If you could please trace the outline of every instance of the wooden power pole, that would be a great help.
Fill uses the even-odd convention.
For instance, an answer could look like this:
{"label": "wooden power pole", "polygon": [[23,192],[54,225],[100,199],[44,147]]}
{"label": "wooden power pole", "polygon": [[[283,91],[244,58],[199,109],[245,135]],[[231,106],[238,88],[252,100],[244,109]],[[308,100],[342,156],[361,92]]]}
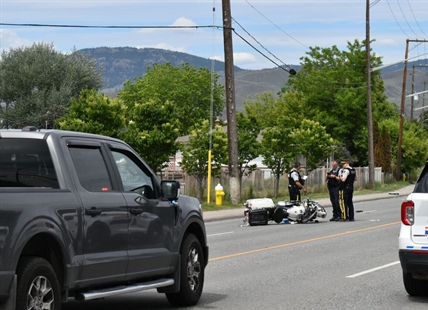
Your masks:
{"label": "wooden power pole", "polygon": [[229,181],[231,202],[234,204],[239,204],[241,199],[240,194],[239,166],[238,159],[237,127],[236,118],[235,90],[234,77],[234,67],[233,54],[231,12],[230,0],[222,0],[223,22],[224,49],[225,67],[225,83],[226,99],[227,121],[228,146],[229,164]]}
{"label": "wooden power pole", "polygon": [[397,151],[397,162],[396,179],[399,180],[402,178],[401,164],[402,156],[402,146],[403,130],[403,126],[405,114],[404,115],[405,110],[405,106],[406,86],[407,68],[408,60],[408,51],[409,39],[407,39],[406,42],[405,58],[403,74],[402,93],[401,101],[400,116],[399,133]]}
{"label": "wooden power pole", "polygon": [[405,59],[404,63],[403,78],[401,99],[400,118],[399,133],[397,151],[397,160],[396,179],[399,180],[402,178],[402,172],[401,168],[402,158],[402,150],[403,130],[403,126],[405,114],[405,109],[406,87],[407,74],[408,60],[408,50],[409,42],[418,42],[427,43],[428,40],[408,39],[406,41]]}
{"label": "wooden power pole", "polygon": [[371,66],[370,43],[370,0],[367,0],[366,5],[366,70],[367,78],[366,76],[367,84],[367,93],[366,97],[367,103],[367,117],[368,139],[368,155],[369,177],[369,185],[370,189],[375,189],[374,174],[374,144],[372,114],[372,109],[371,86]]}

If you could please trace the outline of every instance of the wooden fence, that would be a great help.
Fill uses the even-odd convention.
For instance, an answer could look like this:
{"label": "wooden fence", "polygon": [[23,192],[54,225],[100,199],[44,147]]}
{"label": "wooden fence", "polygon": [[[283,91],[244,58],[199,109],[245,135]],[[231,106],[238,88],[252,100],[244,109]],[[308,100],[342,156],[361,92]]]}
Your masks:
{"label": "wooden fence", "polygon": [[[244,187],[246,192],[250,191],[259,192],[264,190],[273,193],[275,184],[275,179],[270,169],[263,168],[259,168],[249,175],[244,177],[241,192]],[[171,179],[178,179],[181,183],[181,190],[183,194],[197,196],[199,185],[195,178],[180,171],[174,171],[174,173],[165,173],[164,178]],[[326,186],[325,177],[329,169],[324,167],[320,167],[308,173],[308,178],[305,185],[309,188]],[[355,167],[356,173],[355,188],[360,189],[367,188],[369,181],[369,167]],[[214,187],[220,183],[227,193],[229,185],[229,174],[227,168],[224,169],[220,178],[212,178],[211,185],[211,200],[215,200],[215,196]],[[376,183],[382,184],[390,181],[394,178],[392,174],[383,173],[381,167],[375,167],[374,175]],[[283,175],[280,180],[280,190],[284,191],[284,190],[288,185],[288,180],[287,175]],[[300,174],[305,175],[304,169],[302,169]],[[206,181],[204,185],[206,187]]]}

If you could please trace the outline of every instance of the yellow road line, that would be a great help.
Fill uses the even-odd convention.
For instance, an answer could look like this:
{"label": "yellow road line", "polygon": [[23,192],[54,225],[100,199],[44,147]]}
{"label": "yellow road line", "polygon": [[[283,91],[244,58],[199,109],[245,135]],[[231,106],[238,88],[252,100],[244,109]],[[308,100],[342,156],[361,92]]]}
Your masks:
{"label": "yellow road line", "polygon": [[351,234],[382,228],[398,224],[401,222],[393,222],[381,225],[360,229],[349,231],[344,232],[336,234],[309,239],[294,242],[273,246],[243,252],[222,256],[216,257],[209,259],[209,262],[215,261],[223,259],[231,258],[255,253],[265,251],[286,247],[301,244],[322,240],[341,236]]}

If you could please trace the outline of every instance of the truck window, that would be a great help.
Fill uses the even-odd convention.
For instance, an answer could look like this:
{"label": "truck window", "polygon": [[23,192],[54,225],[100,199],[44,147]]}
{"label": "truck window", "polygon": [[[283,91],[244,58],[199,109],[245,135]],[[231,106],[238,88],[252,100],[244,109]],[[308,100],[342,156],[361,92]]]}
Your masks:
{"label": "truck window", "polygon": [[60,188],[49,149],[45,140],[17,138],[15,139],[0,139],[0,187],[25,187],[48,188]]}
{"label": "truck window", "polygon": [[79,181],[83,188],[91,192],[110,191],[112,190],[112,186],[106,165],[101,152],[100,148],[80,147],[73,146],[69,148],[77,174]]}
{"label": "truck window", "polygon": [[419,177],[415,185],[414,190],[415,193],[428,193],[428,160],[425,164],[424,168],[419,176]]}
{"label": "truck window", "polygon": [[135,158],[130,154],[120,151],[112,150],[112,154],[115,160],[120,175],[124,190],[127,191],[134,191],[139,193],[149,199],[153,199],[157,197],[156,190],[149,171],[140,166],[141,162]]}

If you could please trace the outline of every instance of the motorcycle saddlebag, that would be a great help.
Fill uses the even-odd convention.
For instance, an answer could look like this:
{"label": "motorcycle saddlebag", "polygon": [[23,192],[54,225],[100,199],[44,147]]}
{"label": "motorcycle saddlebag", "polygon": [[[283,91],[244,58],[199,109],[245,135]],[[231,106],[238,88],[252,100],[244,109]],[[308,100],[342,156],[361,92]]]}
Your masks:
{"label": "motorcycle saddlebag", "polygon": [[248,222],[250,226],[259,225],[267,225],[268,223],[268,211],[264,209],[258,209],[254,210],[250,210],[248,213]]}

